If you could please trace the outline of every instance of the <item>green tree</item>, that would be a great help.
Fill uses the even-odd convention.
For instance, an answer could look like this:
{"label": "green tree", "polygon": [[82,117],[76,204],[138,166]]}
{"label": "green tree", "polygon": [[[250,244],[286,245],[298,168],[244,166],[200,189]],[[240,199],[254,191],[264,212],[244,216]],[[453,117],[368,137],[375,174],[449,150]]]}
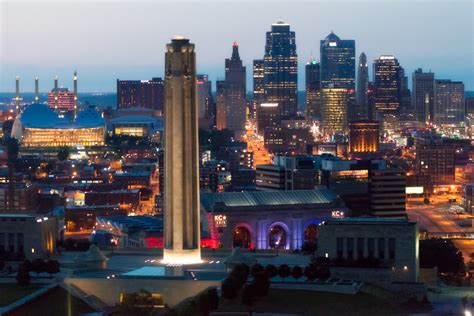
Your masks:
{"label": "green tree", "polygon": [[48,260],[45,265],[45,271],[50,274],[50,277],[53,274],[59,273],[60,271],[60,266],[58,261],[56,260]]}
{"label": "green tree", "polygon": [[463,273],[465,270],[463,255],[451,240],[441,239],[431,239],[427,240],[420,240],[419,244],[420,250],[419,248],[420,268],[430,268],[437,267],[439,273]]}
{"label": "green tree", "polygon": [[252,307],[256,299],[256,295],[254,285],[252,284],[247,284],[243,289],[241,299],[242,304],[246,305],[248,307],[250,316],[252,313]]}
{"label": "green tree", "polygon": [[29,272],[25,267],[21,266],[20,267],[16,276],[17,284],[21,286],[26,286],[30,284],[30,277]]}
{"label": "green tree", "polygon": [[40,275],[38,274],[46,271],[46,264],[44,260],[39,258],[34,260],[33,260],[31,264],[31,271],[35,272],[37,275],[37,277]]}
{"label": "green tree", "polygon": [[69,158],[70,152],[69,148],[67,147],[61,147],[58,152],[57,155],[58,160],[61,161],[65,161]]}
{"label": "green tree", "polygon": [[268,276],[270,279],[274,277],[278,274],[278,270],[276,266],[272,264],[270,264],[265,267],[265,271]]}
{"label": "green tree", "polygon": [[303,276],[303,272],[302,268],[297,265],[296,266],[295,265],[291,271],[291,276],[297,280],[298,279]]}
{"label": "green tree", "polygon": [[241,284],[239,280],[232,276],[228,277],[222,281],[221,287],[222,293],[222,297],[229,299],[233,299],[238,296],[238,292],[241,286]]}
{"label": "green tree", "polygon": [[255,277],[256,274],[264,271],[264,267],[261,265],[257,263],[258,264],[254,264],[251,269],[251,273],[252,277]]}
{"label": "green tree", "polygon": [[283,264],[278,267],[278,275],[282,278],[283,282],[285,278],[291,275],[291,271],[288,265],[284,264]]}

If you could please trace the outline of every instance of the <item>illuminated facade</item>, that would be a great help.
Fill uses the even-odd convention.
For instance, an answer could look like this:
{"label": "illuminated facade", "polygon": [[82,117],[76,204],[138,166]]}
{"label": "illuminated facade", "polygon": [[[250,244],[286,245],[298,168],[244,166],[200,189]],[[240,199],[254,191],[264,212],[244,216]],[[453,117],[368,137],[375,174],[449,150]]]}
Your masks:
{"label": "illuminated facade", "polygon": [[57,88],[48,93],[48,100],[47,102],[49,107],[53,109],[68,111],[74,111],[75,99],[74,93],[70,91],[66,88]]}
{"label": "illuminated facade", "polygon": [[400,91],[401,87],[400,72],[400,66],[397,59],[393,56],[386,55],[382,55],[374,61],[373,67],[374,75],[375,101],[375,107],[376,119],[381,120],[386,116],[397,116],[400,108]]}
{"label": "illuminated facade", "polygon": [[265,102],[264,75],[264,61],[260,59],[253,61],[253,91],[252,114],[252,119],[256,119],[257,113],[257,107],[261,104]]}
{"label": "illuminated facade", "polygon": [[465,112],[464,95],[464,84],[461,82],[456,82],[449,80],[435,80],[434,89],[434,122],[438,125],[458,125],[464,121]]}
{"label": "illuminated facade", "polygon": [[320,92],[321,87],[320,74],[320,64],[313,59],[305,65],[305,103],[306,119],[310,121],[314,116],[320,117]]}
{"label": "illuminated facade", "polygon": [[266,33],[266,40],[264,62],[264,85],[266,102],[271,103],[278,103],[281,116],[294,116],[297,112],[297,77],[298,71],[296,47],[295,36],[295,32],[290,30],[290,25],[280,20],[272,25],[271,31]]}
{"label": "illuminated facade", "polygon": [[281,120],[279,105],[278,103],[262,103],[257,106],[257,129],[259,133],[263,135],[264,131],[268,129],[280,126]]}
{"label": "illuminated facade", "polygon": [[344,217],[347,209],[342,201],[333,193],[325,188],[315,190],[298,190],[263,192],[239,192],[203,193],[201,197],[203,212],[209,213],[209,231],[211,235],[224,248],[240,247],[250,249],[275,249],[298,250],[306,243],[313,243],[317,242],[319,224],[332,218]]}
{"label": "illuminated facade", "polygon": [[335,34],[332,31],[325,39],[320,41],[321,69],[321,82],[322,88],[342,88],[349,89],[353,91],[355,90],[355,40],[342,40]]}
{"label": "illuminated facade", "polygon": [[357,121],[349,123],[349,150],[351,154],[366,153],[375,153],[378,151],[379,143],[379,122],[375,121]]}
{"label": "illuminated facade", "polygon": [[347,112],[348,96],[347,89],[343,88],[323,88],[321,91],[322,106],[321,113],[321,122],[324,130],[324,134],[328,135],[341,134],[345,134],[347,131]]}
{"label": "illuminated facade", "polygon": [[418,121],[423,123],[433,121],[433,101],[434,97],[433,93],[434,87],[434,73],[430,72],[426,73],[420,68],[413,72],[412,77],[412,104],[415,108],[416,113]]}
{"label": "illuminated facade", "polygon": [[14,122],[12,130],[12,136],[18,139],[23,147],[51,147],[74,146],[99,146],[104,145],[105,127],[104,121],[98,112],[94,109],[90,108],[80,112],[77,118],[74,122],[61,118],[51,109],[47,105],[41,104],[32,104],[21,113]]}
{"label": "illuminated facade", "polygon": [[165,110],[166,114],[165,127],[164,196],[165,246],[163,256],[163,263],[176,264],[191,264],[201,262],[200,238],[199,185],[198,130],[198,123],[196,83],[196,61],[195,46],[182,37],[176,37],[171,43],[166,46],[167,51],[165,55]]}

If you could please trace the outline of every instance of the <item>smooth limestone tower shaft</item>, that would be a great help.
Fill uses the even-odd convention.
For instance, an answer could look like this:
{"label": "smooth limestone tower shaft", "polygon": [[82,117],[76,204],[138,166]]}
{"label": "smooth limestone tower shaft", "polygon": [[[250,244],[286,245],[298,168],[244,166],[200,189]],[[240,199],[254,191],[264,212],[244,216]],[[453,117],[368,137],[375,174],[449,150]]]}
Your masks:
{"label": "smooth limestone tower shaft", "polygon": [[201,262],[200,242],[199,189],[198,144],[198,120],[196,90],[196,65],[194,47],[188,40],[177,36],[172,42],[166,46],[167,50],[165,57],[165,146],[164,207],[165,242],[163,263],[176,264],[191,264]]}

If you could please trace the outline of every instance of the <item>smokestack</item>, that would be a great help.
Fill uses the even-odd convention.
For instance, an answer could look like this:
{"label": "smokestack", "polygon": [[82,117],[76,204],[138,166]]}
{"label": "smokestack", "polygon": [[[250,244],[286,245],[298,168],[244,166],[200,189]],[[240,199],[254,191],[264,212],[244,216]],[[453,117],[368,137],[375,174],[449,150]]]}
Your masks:
{"label": "smokestack", "polygon": [[15,103],[17,115],[19,113],[20,99],[20,94],[19,83],[20,77],[18,76],[16,76],[16,90]]}
{"label": "smokestack", "polygon": [[35,95],[34,99],[35,103],[38,103],[39,101],[39,79],[37,76],[35,79]]}
{"label": "smokestack", "polygon": [[54,81],[54,102],[55,100],[54,106],[56,110],[58,107],[58,77],[56,74]]}
{"label": "smokestack", "polygon": [[78,100],[77,93],[77,70],[76,72],[75,70],[73,79],[74,81],[74,115],[73,119],[76,120],[77,114],[77,98]]}

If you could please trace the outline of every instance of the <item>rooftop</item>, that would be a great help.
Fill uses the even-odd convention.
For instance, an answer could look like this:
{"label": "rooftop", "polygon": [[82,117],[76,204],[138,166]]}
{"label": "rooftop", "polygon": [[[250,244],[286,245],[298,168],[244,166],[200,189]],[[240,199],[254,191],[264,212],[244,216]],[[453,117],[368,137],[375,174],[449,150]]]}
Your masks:
{"label": "rooftop", "polygon": [[380,224],[389,225],[416,225],[416,222],[409,221],[405,219],[392,218],[370,217],[347,217],[349,218],[333,219],[324,222],[324,225],[351,225],[355,224],[374,225]]}
{"label": "rooftop", "polygon": [[279,191],[264,191],[235,192],[213,193],[201,193],[201,204],[207,210],[212,210],[214,203],[223,203],[229,207],[261,206],[280,205],[314,204],[324,204],[333,202],[336,198],[336,196],[332,191],[322,188],[321,189],[307,190]]}

